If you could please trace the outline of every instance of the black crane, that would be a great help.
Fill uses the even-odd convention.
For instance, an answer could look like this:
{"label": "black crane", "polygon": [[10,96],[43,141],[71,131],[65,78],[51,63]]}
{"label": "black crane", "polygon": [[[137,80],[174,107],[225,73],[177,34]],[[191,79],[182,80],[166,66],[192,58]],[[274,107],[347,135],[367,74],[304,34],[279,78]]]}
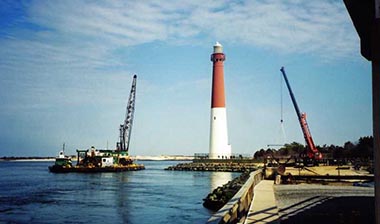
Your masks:
{"label": "black crane", "polygon": [[136,87],[136,85],[137,75],[134,75],[129,98],[128,103],[126,109],[126,116],[123,124],[121,124],[119,129],[120,131],[119,143],[118,141],[116,147],[118,151],[127,152],[128,154],[131,133],[133,122],[134,113],[135,107]]}

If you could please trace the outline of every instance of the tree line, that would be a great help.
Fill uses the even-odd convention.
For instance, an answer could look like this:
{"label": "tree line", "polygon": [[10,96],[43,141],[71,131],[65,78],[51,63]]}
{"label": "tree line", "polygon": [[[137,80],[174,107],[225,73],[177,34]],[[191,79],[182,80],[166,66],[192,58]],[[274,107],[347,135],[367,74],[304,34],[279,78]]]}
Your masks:
{"label": "tree line", "polygon": [[[360,158],[365,159],[373,159],[373,136],[366,136],[364,137],[360,137],[357,142],[353,142],[349,141],[345,142],[343,146],[331,145],[326,145],[321,146],[317,145],[317,149],[323,154],[323,158],[330,159],[356,159]],[[269,157],[281,157],[298,156],[306,151],[306,147],[304,145],[297,142],[291,142],[293,143],[287,144],[277,150],[272,148],[262,149],[254,153],[254,159],[261,159]]]}

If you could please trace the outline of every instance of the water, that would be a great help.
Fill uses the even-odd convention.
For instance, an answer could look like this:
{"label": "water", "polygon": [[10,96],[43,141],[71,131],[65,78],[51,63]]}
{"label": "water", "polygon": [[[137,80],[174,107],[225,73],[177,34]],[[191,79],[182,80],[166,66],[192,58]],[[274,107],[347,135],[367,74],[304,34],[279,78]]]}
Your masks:
{"label": "water", "polygon": [[239,175],[238,173],[210,172],[195,172],[165,171],[164,168],[177,163],[173,161],[138,161],[146,166],[146,170],[132,172],[85,174],[76,173],[62,174],[55,174],[48,172],[48,167],[54,162],[0,162],[0,223],[143,223],[205,223],[212,213],[202,206],[202,199],[215,187]]}

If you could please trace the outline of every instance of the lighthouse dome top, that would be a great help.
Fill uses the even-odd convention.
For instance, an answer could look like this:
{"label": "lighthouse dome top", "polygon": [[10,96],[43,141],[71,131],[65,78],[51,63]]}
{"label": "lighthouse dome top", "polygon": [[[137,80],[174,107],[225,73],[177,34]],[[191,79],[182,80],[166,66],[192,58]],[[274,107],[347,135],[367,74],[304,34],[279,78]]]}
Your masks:
{"label": "lighthouse dome top", "polygon": [[214,52],[212,53],[223,53],[223,46],[218,42],[216,42],[214,46]]}

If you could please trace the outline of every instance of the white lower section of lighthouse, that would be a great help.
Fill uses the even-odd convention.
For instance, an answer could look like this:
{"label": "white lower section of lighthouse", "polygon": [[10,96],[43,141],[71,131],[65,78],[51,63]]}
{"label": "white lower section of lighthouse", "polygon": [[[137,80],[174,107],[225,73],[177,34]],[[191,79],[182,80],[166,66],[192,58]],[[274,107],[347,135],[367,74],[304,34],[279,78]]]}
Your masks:
{"label": "white lower section of lighthouse", "polygon": [[231,157],[231,146],[228,141],[227,121],[226,108],[212,108],[211,111],[210,139],[210,143],[209,158],[212,159],[226,159]]}

